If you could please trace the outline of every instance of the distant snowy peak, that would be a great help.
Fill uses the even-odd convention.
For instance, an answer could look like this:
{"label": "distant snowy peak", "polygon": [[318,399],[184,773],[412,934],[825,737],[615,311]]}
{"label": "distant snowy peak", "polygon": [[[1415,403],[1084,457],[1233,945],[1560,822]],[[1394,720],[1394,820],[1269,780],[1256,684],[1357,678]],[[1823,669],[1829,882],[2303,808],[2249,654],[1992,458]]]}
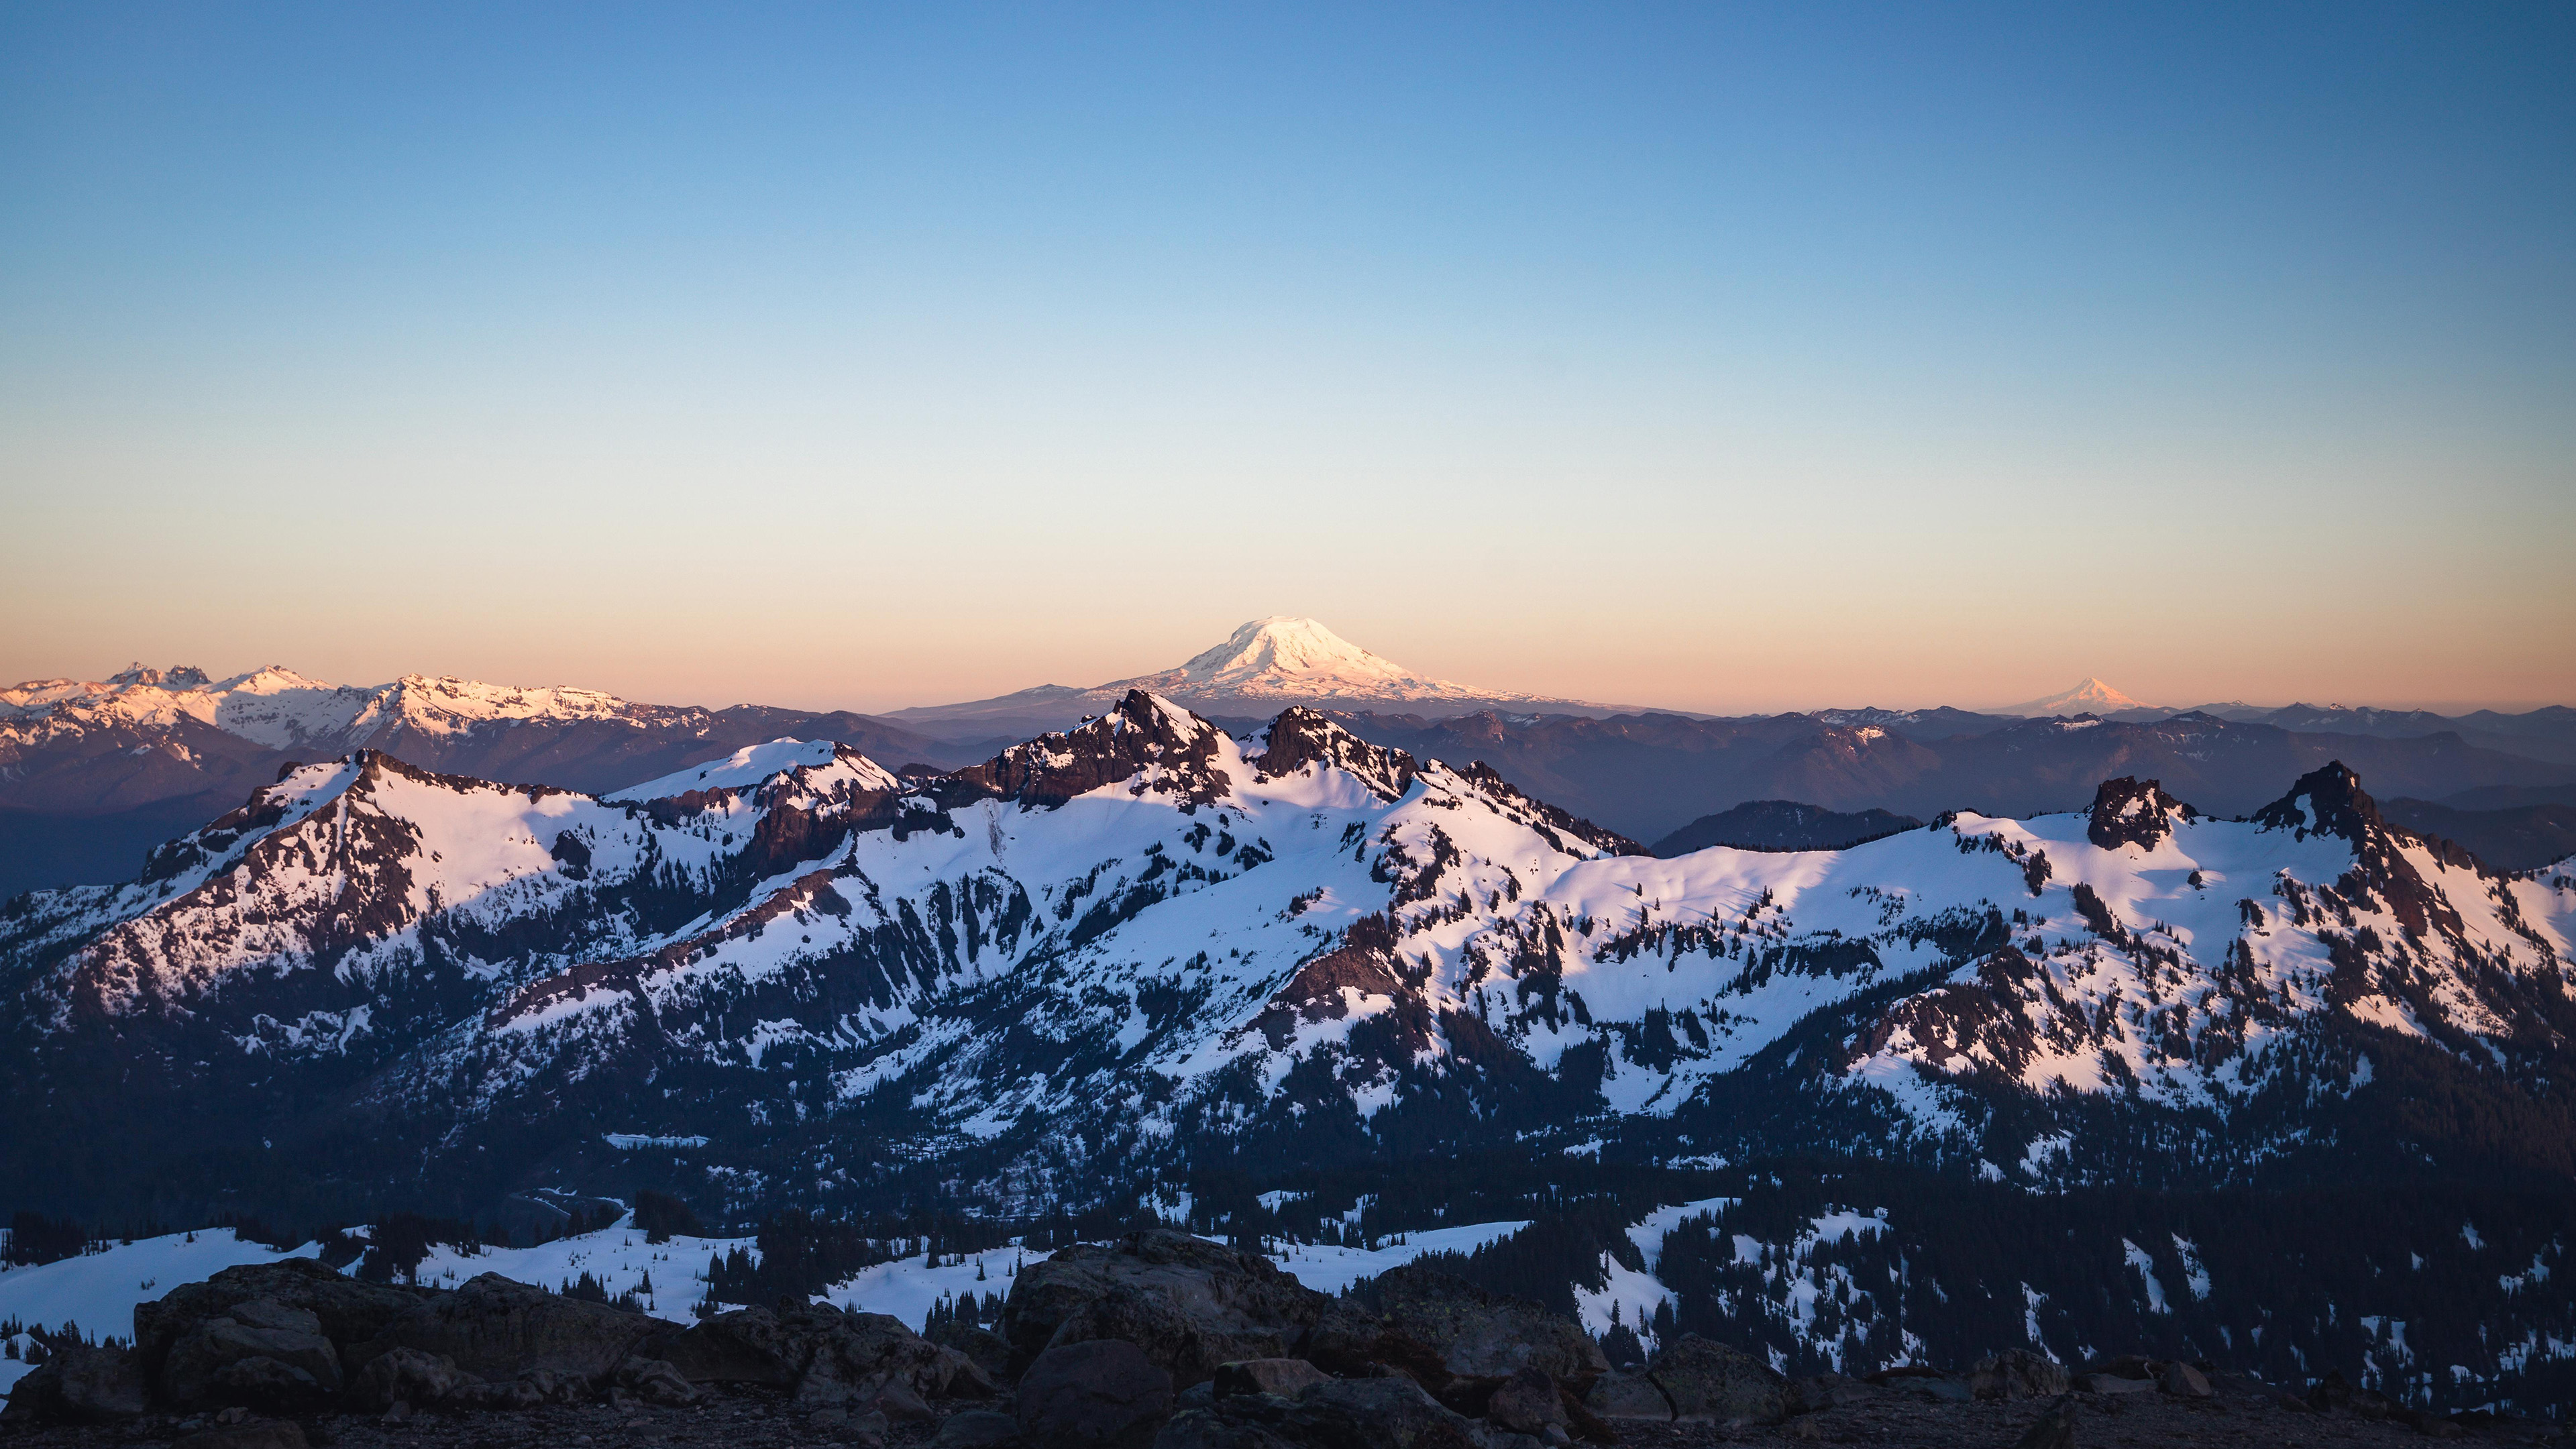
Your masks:
{"label": "distant snowy peak", "polygon": [[1529,694],[1487,690],[1418,674],[1344,639],[1312,618],[1276,616],[1242,624],[1226,641],[1191,658],[1177,668],[1097,687],[1094,695],[1138,689],[1194,703],[1252,700],[1287,702],[1342,698],[1399,701],[1499,701],[1573,703]]}
{"label": "distant snowy peak", "polygon": [[[674,772],[604,796],[606,800],[639,802],[677,797],[694,790],[740,789],[761,784],[792,769],[818,767],[832,762],[836,753],[832,742],[783,738],[735,750],[730,756]],[[871,788],[890,789],[897,787],[893,777],[858,755],[884,782]]]}
{"label": "distant snowy peak", "polygon": [[0,689],[0,732],[27,741],[103,728],[166,732],[193,722],[270,749],[340,752],[366,745],[397,744],[408,735],[454,736],[493,722],[618,720],[651,724],[697,718],[701,711],[634,704],[604,692],[559,686],[523,687],[414,674],[381,686],[335,686],[275,665],[217,681],[195,667],[150,668],[138,664],[103,681],[41,680]]}
{"label": "distant snowy peak", "polygon": [[408,675],[374,692],[370,706],[352,724],[361,731],[389,723],[433,733],[456,733],[488,721],[617,719],[633,713],[635,707],[616,696],[597,691],[560,686],[516,687],[455,678]]}
{"label": "distant snowy peak", "polygon": [[2096,677],[2089,677],[2075,687],[2064,692],[2000,709],[1996,713],[2032,717],[2090,714],[2108,715],[2124,711],[2151,710],[2155,708],[2125,694]]}

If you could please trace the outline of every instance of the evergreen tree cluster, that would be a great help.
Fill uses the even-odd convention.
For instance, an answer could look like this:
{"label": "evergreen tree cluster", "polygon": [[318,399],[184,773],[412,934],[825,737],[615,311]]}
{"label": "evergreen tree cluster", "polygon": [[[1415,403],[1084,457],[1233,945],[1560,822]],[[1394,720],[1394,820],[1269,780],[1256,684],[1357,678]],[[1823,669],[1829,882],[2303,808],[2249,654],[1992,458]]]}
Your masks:
{"label": "evergreen tree cluster", "polygon": [[10,1265],[23,1266],[45,1263],[79,1255],[92,1240],[91,1234],[79,1223],[69,1218],[51,1218],[39,1213],[21,1210],[14,1213],[10,1221],[5,1252],[0,1254]]}
{"label": "evergreen tree cluster", "polygon": [[1910,1360],[1957,1368],[2003,1348],[2036,1347],[2068,1362],[2121,1351],[2200,1361],[2300,1386],[2332,1370],[2409,1403],[2444,1411],[2487,1404],[2539,1414],[2576,1401],[2576,1359],[2549,1355],[2576,1338],[2576,1286],[2564,1257],[2576,1217],[2576,1188],[2501,1189],[2430,1185],[2184,1194],[2086,1188],[2048,1195],[1858,1164],[1757,1175],[1710,1213],[1687,1220],[1665,1238],[1654,1272],[1680,1299],[1675,1326],[1771,1357],[1792,1373],[1861,1372]]}

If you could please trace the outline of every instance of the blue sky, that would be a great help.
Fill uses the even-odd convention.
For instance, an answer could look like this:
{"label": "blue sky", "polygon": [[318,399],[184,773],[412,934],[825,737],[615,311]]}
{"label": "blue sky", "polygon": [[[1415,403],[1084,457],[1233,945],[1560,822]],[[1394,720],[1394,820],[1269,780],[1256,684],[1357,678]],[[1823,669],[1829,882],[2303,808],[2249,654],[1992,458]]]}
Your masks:
{"label": "blue sky", "polygon": [[2576,701],[2576,12],[2561,6],[2322,7],[274,7],[18,6],[0,26],[0,506],[10,524],[0,675],[101,674],[133,657],[371,681],[409,670],[607,687],[649,698],[889,707],[1162,667],[1263,613],[1306,613],[1415,668],[1498,687],[1713,709],[2015,700],[2095,674],[2152,700]]}

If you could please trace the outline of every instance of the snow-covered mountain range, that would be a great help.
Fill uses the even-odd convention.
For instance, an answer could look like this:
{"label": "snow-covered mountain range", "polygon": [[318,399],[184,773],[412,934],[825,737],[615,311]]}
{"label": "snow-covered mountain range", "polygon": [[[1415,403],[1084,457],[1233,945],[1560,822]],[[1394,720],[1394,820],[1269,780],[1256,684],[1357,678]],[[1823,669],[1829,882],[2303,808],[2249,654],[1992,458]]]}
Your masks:
{"label": "snow-covered mountain range", "polygon": [[2217,820],[2138,780],[2103,782],[2090,811],[2022,820],[1960,815],[1838,852],[1705,851],[1664,860],[1519,792],[1492,772],[1375,746],[1301,707],[1240,738],[1160,696],[1133,690],[1101,717],[950,773],[899,779],[854,750],[781,749],[774,775],[667,779],[614,798],[432,773],[373,749],[302,767],[156,856],[138,881],[22,897],[0,919],[9,1100],[49,1106],[0,1117],[9,1160],[58,1162],[67,1199],[203,1189],[256,1173],[283,1192],[351,1182],[468,1204],[527,1184],[614,1174],[635,1142],[682,1154],[700,1195],[743,1212],[778,1203],[859,1204],[935,1181],[1017,1210],[1107,1194],[1232,1153],[1288,1169],[1477,1144],[1677,1163],[1836,1145],[2031,1185],[2083,1180],[2238,1182],[2452,1167],[2560,1150],[2566,1133],[2500,1141],[2470,1121],[2557,1121],[2576,1078],[2576,870],[2505,877],[2449,845],[2392,829],[2349,770],[2318,768],[2247,820]]}
{"label": "snow-covered mountain range", "polygon": [[639,703],[596,691],[563,687],[526,688],[414,675],[377,687],[332,686],[275,666],[220,680],[192,668],[153,669],[137,666],[103,681],[43,680],[0,689],[0,899],[31,885],[125,879],[148,848],[233,807],[289,764],[377,748],[438,771],[599,792],[723,757],[730,751],[783,737],[837,741],[901,764],[958,765],[981,756],[868,716],[743,706],[719,710]]}

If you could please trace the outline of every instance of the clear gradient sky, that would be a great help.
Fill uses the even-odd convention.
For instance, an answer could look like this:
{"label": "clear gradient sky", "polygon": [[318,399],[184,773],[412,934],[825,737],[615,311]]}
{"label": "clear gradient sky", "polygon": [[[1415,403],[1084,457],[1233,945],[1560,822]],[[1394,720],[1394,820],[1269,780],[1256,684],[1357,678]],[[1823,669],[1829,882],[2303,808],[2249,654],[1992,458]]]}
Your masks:
{"label": "clear gradient sky", "polygon": [[2576,702],[2576,7],[2420,5],[576,6],[11,5],[0,34],[0,678],[101,675],[134,658],[372,683],[409,671],[599,686],[649,700],[884,708],[1125,676],[1174,663],[1255,615],[1307,614],[1416,669],[1494,687],[1711,710],[2015,701],[2097,674],[2150,701]]}

